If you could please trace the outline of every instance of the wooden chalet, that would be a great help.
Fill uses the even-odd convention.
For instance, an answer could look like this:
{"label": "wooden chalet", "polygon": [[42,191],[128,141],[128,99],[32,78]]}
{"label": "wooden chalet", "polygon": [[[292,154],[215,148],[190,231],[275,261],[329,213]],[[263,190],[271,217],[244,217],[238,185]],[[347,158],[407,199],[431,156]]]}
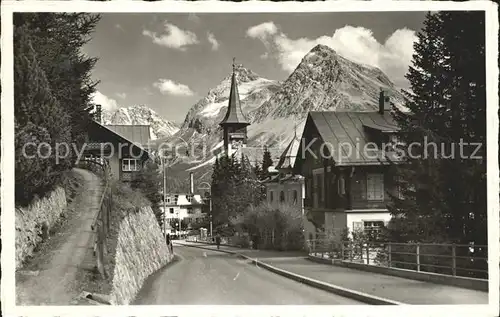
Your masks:
{"label": "wooden chalet", "polygon": [[310,112],[307,118],[301,142],[298,149],[294,170],[305,177],[305,187],[304,210],[308,217],[315,225],[319,232],[339,237],[346,228],[352,231],[376,229],[388,222],[391,217],[387,209],[387,204],[390,200],[388,192],[399,194],[395,182],[394,163],[402,162],[392,147],[397,141],[398,128],[390,112],[390,100],[386,92],[381,91],[378,111],[366,112]]}

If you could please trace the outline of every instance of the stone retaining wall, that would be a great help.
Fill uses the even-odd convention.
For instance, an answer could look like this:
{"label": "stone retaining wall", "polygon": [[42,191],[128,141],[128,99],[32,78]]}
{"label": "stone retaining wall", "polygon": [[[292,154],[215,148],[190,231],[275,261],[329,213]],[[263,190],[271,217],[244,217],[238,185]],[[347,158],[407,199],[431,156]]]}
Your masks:
{"label": "stone retaining wall", "polygon": [[116,250],[115,259],[115,264],[112,283],[112,290],[110,296],[112,304],[121,305],[127,305],[134,299],[147,277],[161,268],[172,260],[173,256],[168,249],[157,221],[151,207],[145,207],[129,212],[121,221]]}
{"label": "stone retaining wall", "polygon": [[42,224],[46,223],[49,230],[56,224],[67,205],[65,190],[58,186],[55,190],[44,198],[36,200],[27,207],[16,208],[15,213],[15,226],[16,230],[15,239],[15,247],[16,269],[21,268],[25,259],[33,254],[36,247],[42,240]]}

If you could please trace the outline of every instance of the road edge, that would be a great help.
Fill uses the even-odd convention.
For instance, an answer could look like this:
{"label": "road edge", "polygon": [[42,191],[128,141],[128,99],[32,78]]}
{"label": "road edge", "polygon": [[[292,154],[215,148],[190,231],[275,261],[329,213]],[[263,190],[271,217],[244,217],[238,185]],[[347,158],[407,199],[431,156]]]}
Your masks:
{"label": "road edge", "polygon": [[360,301],[361,302],[373,305],[405,305],[407,304],[360,292],[324,282],[301,275],[284,270],[262,262],[257,259],[252,258],[235,251],[216,249],[198,245],[191,245],[177,242],[177,244],[184,246],[197,248],[237,255],[239,257],[250,261],[257,266],[261,267],[269,271],[282,276],[316,288],[321,289],[334,294]]}

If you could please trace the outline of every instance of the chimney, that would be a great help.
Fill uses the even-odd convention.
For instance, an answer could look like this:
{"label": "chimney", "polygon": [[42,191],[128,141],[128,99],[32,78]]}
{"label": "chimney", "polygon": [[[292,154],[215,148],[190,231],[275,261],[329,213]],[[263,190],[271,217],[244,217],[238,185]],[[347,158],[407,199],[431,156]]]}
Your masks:
{"label": "chimney", "polygon": [[98,123],[102,124],[102,106],[100,105],[96,105],[95,107],[94,118]]}
{"label": "chimney", "polygon": [[379,110],[378,112],[383,115],[385,111],[390,111],[391,107],[390,103],[390,99],[389,92],[385,90],[381,89],[380,91],[379,98]]}
{"label": "chimney", "polygon": [[194,194],[194,181],[193,172],[190,172],[190,193],[191,195]]}

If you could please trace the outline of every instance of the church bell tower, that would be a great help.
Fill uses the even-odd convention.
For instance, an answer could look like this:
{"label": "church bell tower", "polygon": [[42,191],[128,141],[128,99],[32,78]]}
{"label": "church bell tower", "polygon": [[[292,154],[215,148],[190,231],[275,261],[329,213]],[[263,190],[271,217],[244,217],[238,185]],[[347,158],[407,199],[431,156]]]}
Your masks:
{"label": "church bell tower", "polygon": [[241,147],[246,147],[247,143],[247,126],[250,124],[243,114],[241,107],[237,84],[235,70],[235,60],[233,57],[232,74],[230,92],[227,111],[225,117],[219,125],[222,127],[223,131],[224,148],[227,155],[231,155]]}

